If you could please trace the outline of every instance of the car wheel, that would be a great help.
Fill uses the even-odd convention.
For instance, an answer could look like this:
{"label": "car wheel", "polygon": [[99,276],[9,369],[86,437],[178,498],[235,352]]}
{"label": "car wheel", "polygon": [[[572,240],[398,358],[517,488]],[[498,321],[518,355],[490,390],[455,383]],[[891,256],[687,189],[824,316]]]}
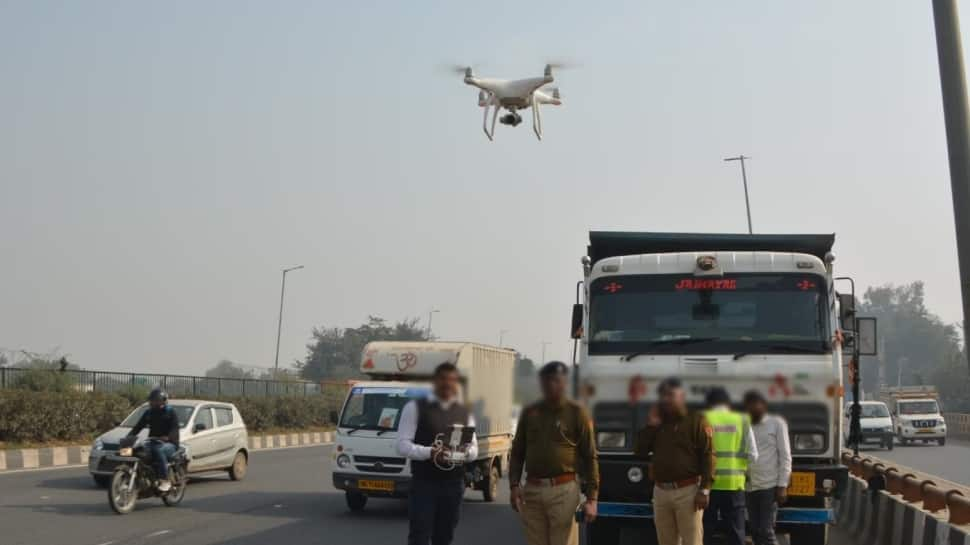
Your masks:
{"label": "car wheel", "polygon": [[353,512],[359,512],[363,510],[367,503],[368,497],[357,492],[346,491],[345,497],[348,508]]}
{"label": "car wheel", "polygon": [[101,475],[92,475],[95,485],[100,488],[105,488],[110,485],[111,480],[111,476]]}
{"label": "car wheel", "polygon": [[940,446],[945,446],[946,440],[945,438],[940,438],[938,442]]}
{"label": "car wheel", "polygon": [[228,471],[230,479],[234,481],[241,481],[245,476],[248,469],[248,459],[246,455],[243,451],[238,451],[235,456],[233,462]]}

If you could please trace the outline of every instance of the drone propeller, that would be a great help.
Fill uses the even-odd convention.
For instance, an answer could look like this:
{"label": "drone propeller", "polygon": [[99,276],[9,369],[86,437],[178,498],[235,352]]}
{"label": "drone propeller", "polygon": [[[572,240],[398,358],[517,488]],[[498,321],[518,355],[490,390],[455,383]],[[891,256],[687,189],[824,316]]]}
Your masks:
{"label": "drone propeller", "polygon": [[539,91],[556,99],[561,99],[559,87],[541,87]]}
{"label": "drone propeller", "polygon": [[473,70],[472,66],[468,65],[459,64],[455,63],[456,64],[445,64],[440,67],[441,71],[448,73],[452,73],[462,75],[465,77],[473,77]]}

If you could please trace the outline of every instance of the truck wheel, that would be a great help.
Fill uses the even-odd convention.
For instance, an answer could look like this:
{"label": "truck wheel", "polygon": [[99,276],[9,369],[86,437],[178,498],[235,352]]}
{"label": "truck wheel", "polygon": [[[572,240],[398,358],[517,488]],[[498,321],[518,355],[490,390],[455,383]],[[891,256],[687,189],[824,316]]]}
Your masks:
{"label": "truck wheel", "polygon": [[368,498],[368,497],[357,492],[346,491],[345,497],[348,508],[353,512],[360,512],[365,508]]}
{"label": "truck wheel", "polygon": [[946,440],[945,438],[940,438],[938,442],[940,446],[945,446]]}
{"label": "truck wheel", "polygon": [[500,477],[498,465],[497,461],[490,464],[490,468],[489,470],[482,488],[484,500],[487,502],[493,502],[497,499]]}
{"label": "truck wheel", "polygon": [[789,541],[790,545],[826,545],[828,537],[828,525],[821,526],[805,525],[805,528],[800,528],[795,532],[789,533]]}

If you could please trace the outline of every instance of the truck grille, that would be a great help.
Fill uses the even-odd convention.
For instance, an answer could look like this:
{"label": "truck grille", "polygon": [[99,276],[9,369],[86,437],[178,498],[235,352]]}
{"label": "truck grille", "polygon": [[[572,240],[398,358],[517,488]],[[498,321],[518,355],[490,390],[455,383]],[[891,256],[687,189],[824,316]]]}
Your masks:
{"label": "truck grille", "polygon": [[389,457],[367,456],[359,455],[354,457],[354,461],[358,463],[371,464],[377,463],[379,462],[385,465],[405,465],[407,459],[399,457]]}

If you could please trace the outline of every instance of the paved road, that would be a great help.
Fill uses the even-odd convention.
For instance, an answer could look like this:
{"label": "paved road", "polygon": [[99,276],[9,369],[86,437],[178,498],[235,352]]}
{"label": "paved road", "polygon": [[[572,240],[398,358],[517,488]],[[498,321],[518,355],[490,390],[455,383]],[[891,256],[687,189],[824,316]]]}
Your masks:
{"label": "paved road", "polygon": [[[342,495],[329,486],[329,447],[254,452],[249,474],[244,482],[229,482],[223,475],[200,479],[190,484],[184,502],[176,508],[166,508],[157,500],[144,500],[132,515],[116,516],[108,506],[104,490],[95,489],[84,468],[0,474],[0,534],[5,545],[213,545],[217,544],[250,545],[281,544],[372,545],[404,544],[406,539],[406,506],[399,500],[372,501],[363,515],[348,514]],[[505,499],[492,505],[481,502],[479,494],[469,492],[456,545],[525,545],[516,520]],[[851,541],[834,535],[831,545],[851,545]]]}
{"label": "paved road", "polygon": [[896,445],[893,451],[864,449],[859,453],[863,455],[870,454],[876,457],[892,461],[966,486],[970,486],[970,443],[950,439],[943,448],[935,444],[917,444],[908,446]]}

